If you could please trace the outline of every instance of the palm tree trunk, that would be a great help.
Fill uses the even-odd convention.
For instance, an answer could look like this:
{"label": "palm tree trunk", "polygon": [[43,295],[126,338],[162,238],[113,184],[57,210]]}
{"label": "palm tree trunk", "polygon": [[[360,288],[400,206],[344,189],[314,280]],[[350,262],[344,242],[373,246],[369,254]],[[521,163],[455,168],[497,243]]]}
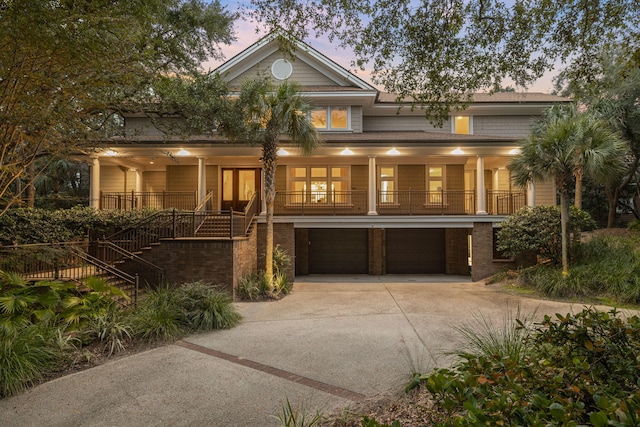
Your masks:
{"label": "palm tree trunk", "polygon": [[575,175],[575,195],[574,206],[579,209],[582,209],[582,189],[583,175],[582,171],[578,171]]}
{"label": "palm tree trunk", "polygon": [[564,192],[560,192],[561,216],[561,242],[562,264],[562,272],[563,276],[567,276],[569,271],[568,266],[568,245],[569,239],[568,232],[568,228],[569,210],[567,194]]}
{"label": "palm tree trunk", "polygon": [[265,274],[270,282],[273,278],[273,250],[274,242],[273,219],[273,211],[275,196],[275,179],[277,164],[277,133],[272,136],[266,138],[263,147],[263,158],[264,180],[266,212],[266,236],[265,259]]}

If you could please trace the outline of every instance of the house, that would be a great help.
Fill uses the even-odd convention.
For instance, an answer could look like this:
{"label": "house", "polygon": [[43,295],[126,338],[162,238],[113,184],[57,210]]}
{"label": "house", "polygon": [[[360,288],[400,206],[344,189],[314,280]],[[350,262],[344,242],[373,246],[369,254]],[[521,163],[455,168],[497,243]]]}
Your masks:
{"label": "house", "polygon": [[[266,36],[217,69],[234,88],[251,76],[270,74],[276,81],[297,80],[303,93],[315,103],[312,119],[324,143],[312,157],[302,157],[292,144],[280,144],[275,211],[275,241],[295,258],[289,274],[430,274],[471,275],[474,280],[483,279],[504,265],[505,260],[494,259],[494,230],[507,215],[526,205],[556,204],[553,183],[538,183],[525,190],[512,186],[506,164],[518,152],[519,140],[528,135],[532,121],[552,104],[571,102],[567,98],[535,93],[513,93],[477,94],[468,109],[453,114],[441,129],[430,124],[419,109],[403,108],[392,94],[383,93],[304,43],[298,43],[295,59],[288,59],[279,49],[275,36]],[[108,149],[92,158],[91,205],[104,209],[126,209],[146,206],[192,210],[204,202],[207,211],[244,211],[250,202],[256,212],[264,211],[261,196],[261,147],[229,143],[218,137],[166,138],[143,113],[126,115],[125,137],[110,140]],[[189,236],[190,245],[211,245],[195,250],[175,248],[155,261],[166,265],[192,261],[179,267],[206,276],[223,275],[220,264],[205,266],[206,260],[228,258],[231,266],[243,265],[241,273],[262,266],[264,215],[258,215],[255,230],[239,238],[232,233],[226,240],[250,242],[223,255],[214,252],[225,238],[204,238],[207,234]],[[238,273],[227,279],[237,284]]]}

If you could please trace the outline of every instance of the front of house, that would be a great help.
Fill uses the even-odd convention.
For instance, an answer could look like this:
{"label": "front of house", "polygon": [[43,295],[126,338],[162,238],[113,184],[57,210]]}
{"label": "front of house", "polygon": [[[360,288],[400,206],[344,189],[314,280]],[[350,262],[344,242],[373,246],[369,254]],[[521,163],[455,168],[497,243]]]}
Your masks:
{"label": "front of house", "polygon": [[[275,37],[267,36],[217,69],[233,88],[249,77],[270,74],[276,82],[295,81],[316,107],[311,117],[324,143],[313,156],[302,157],[294,145],[283,141],[279,154],[275,209],[275,240],[294,257],[294,274],[439,274],[468,275],[472,265],[472,278],[479,281],[499,268],[502,261],[494,260],[493,231],[507,215],[526,205],[555,204],[555,189],[551,183],[538,183],[525,190],[512,186],[506,165],[518,151],[518,141],[528,135],[532,121],[552,104],[570,102],[566,98],[534,93],[477,94],[468,109],[452,115],[442,128],[433,127],[419,109],[402,108],[393,95],[382,93],[309,46],[299,43],[294,60],[285,58]],[[205,201],[208,209],[242,211],[250,202],[257,205],[257,212],[265,212],[261,197],[261,147],[229,143],[218,137],[165,138],[143,114],[126,116],[126,137],[112,140],[110,147],[92,158],[91,205],[104,209],[125,209],[149,206],[192,210]],[[260,265],[263,215],[258,216],[256,254],[250,253]]]}

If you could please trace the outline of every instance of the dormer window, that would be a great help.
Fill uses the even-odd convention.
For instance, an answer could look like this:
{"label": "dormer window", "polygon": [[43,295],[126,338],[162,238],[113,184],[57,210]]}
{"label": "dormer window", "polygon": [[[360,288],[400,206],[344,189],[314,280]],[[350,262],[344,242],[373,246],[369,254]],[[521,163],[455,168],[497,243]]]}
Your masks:
{"label": "dormer window", "polygon": [[313,125],[319,130],[345,130],[350,129],[350,108],[347,106],[324,106],[313,109],[311,113],[311,120]]}
{"label": "dormer window", "polygon": [[472,129],[473,120],[472,122],[472,116],[451,116],[452,129],[452,133],[457,134],[465,135],[469,135],[473,134]]}

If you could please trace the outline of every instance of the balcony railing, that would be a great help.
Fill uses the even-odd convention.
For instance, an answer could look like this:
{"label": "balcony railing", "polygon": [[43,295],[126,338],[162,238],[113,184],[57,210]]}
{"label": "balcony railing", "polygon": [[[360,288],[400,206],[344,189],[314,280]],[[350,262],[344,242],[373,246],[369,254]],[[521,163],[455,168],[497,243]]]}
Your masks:
{"label": "balcony railing", "polygon": [[155,209],[168,209],[172,208],[182,210],[194,210],[198,204],[196,192],[135,192],[101,192],[100,205],[100,209],[111,210],[133,210],[146,208]]}
{"label": "balcony railing", "polygon": [[512,192],[508,190],[486,190],[486,198],[487,204],[486,206],[488,214],[497,215],[508,215],[514,213],[525,206],[526,206],[526,193],[521,191],[519,192]]}
{"label": "balcony railing", "polygon": [[277,192],[274,204],[274,215],[363,215],[367,214],[367,196],[366,191],[334,191],[319,193],[315,193],[300,191],[294,192]]}
{"label": "balcony railing", "polygon": [[411,190],[404,191],[382,191],[378,192],[377,201],[377,213],[383,215],[466,215],[475,213],[475,194],[473,191],[455,190],[444,190],[435,192]]}

